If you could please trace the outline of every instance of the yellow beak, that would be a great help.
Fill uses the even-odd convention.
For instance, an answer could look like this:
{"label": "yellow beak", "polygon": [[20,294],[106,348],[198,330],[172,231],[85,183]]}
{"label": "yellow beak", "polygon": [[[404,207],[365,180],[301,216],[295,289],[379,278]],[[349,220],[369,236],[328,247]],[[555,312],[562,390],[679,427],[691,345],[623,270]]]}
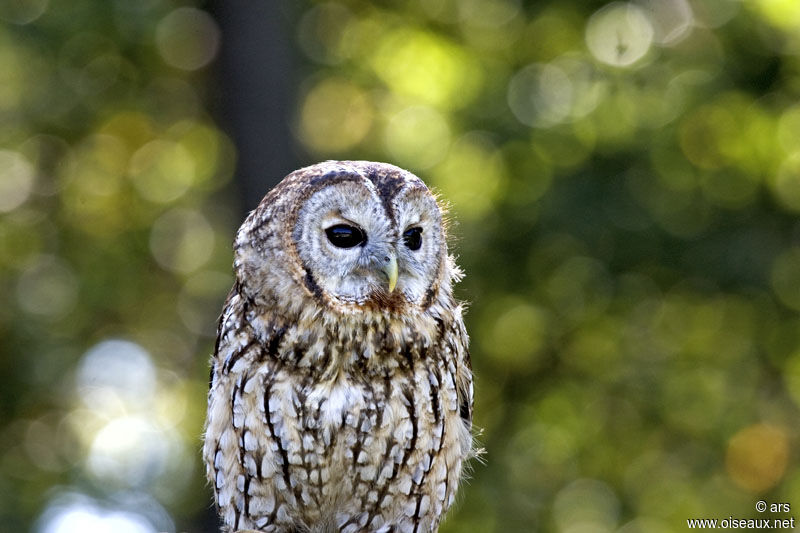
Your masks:
{"label": "yellow beak", "polygon": [[398,267],[396,258],[392,255],[382,268],[382,270],[386,275],[388,279],[388,289],[390,293],[395,289],[398,277]]}

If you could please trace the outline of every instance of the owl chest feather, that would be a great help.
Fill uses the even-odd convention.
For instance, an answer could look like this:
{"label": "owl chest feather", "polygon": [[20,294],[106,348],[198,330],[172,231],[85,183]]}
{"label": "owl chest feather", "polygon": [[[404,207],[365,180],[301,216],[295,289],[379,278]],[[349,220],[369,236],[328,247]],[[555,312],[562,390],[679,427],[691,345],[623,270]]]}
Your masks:
{"label": "owl chest feather", "polygon": [[[459,414],[455,353],[445,348],[433,349],[431,334],[394,331],[402,326],[362,327],[358,335],[342,334],[319,323],[319,331],[304,325],[302,339],[289,328],[256,326],[282,336],[282,349],[269,356],[271,336],[254,345],[232,333],[218,350],[220,373],[215,383],[224,393],[211,395],[208,432],[220,427],[218,440],[206,439],[206,458],[219,503],[228,524],[275,532],[300,525],[312,531],[378,531],[393,525],[400,531],[432,531],[452,501],[472,437]],[[402,336],[412,342],[391,343]]]}

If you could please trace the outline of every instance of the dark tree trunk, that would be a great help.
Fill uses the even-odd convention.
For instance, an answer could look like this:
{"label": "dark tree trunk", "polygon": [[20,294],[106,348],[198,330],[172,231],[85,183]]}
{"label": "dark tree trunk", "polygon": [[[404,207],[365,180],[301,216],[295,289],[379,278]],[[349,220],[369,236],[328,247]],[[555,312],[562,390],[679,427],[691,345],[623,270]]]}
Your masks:
{"label": "dark tree trunk", "polygon": [[216,0],[211,7],[221,28],[222,40],[218,65],[219,119],[233,139],[238,153],[236,173],[244,211],[248,211],[256,207],[263,195],[283,177],[299,166],[290,130],[290,120],[295,97],[297,93],[293,67],[293,50],[292,43],[294,23],[292,14],[287,11],[293,4],[267,0]]}

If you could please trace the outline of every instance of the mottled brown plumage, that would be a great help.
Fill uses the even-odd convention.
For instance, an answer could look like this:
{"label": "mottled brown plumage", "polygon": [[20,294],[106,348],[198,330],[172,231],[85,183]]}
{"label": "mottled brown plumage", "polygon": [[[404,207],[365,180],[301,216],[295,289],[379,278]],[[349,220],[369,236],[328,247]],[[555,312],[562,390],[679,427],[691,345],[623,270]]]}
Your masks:
{"label": "mottled brown plumage", "polygon": [[225,531],[245,529],[275,532],[434,532],[453,500],[471,449],[472,378],[461,306],[452,296],[452,285],[461,275],[448,253],[440,208],[423,182],[404,170],[382,163],[329,161],[293,172],[271,191],[240,227],[235,243],[235,283],[225,303],[212,362],[204,456]]}

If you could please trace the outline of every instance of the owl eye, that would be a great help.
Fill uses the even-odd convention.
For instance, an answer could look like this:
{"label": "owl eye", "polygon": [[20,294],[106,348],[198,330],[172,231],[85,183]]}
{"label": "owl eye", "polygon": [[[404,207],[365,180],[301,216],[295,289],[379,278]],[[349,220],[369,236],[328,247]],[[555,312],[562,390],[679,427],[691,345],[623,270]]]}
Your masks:
{"label": "owl eye", "polygon": [[342,248],[349,248],[366,243],[366,234],[360,229],[353,226],[343,224],[339,224],[330,227],[325,230],[328,239],[334,246]]}
{"label": "owl eye", "polygon": [[404,244],[411,250],[415,251],[420,249],[422,241],[421,235],[423,230],[419,227],[408,228],[403,234]]}

